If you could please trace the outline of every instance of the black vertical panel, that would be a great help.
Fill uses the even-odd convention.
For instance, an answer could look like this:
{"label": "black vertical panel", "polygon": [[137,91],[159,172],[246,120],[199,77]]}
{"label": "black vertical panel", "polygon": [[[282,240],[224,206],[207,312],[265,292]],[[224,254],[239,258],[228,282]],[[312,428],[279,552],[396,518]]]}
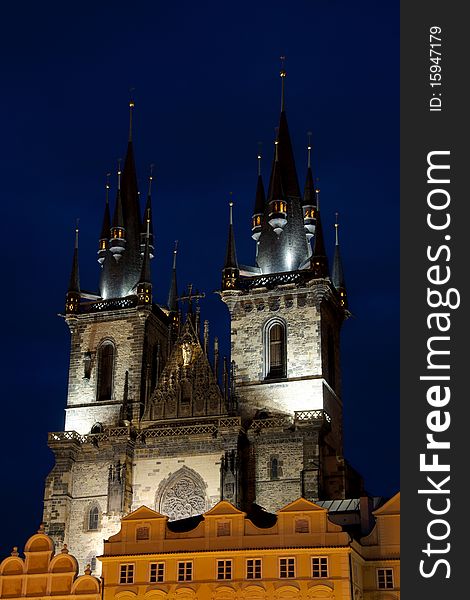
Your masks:
{"label": "black vertical panel", "polygon": [[[470,355],[468,343],[469,249],[468,208],[470,204],[468,181],[470,171],[468,87],[468,20],[464,13],[466,3],[417,0],[413,2],[401,1],[401,487],[402,493],[401,584],[402,598],[456,598],[465,596],[468,559],[463,546],[470,533],[467,517],[470,497],[466,408],[470,401],[468,382]],[[449,170],[437,169],[430,172],[431,179],[450,179],[450,183],[427,181],[428,156],[430,152],[449,152],[433,156],[433,162],[451,166]],[[448,297],[453,306],[460,300],[459,307],[429,306],[428,288]],[[438,386],[434,399],[445,396],[444,386],[449,387],[450,399],[446,405],[430,406],[426,393],[433,386]],[[427,435],[432,433],[436,441],[450,442],[450,449],[427,449]],[[420,467],[420,454],[425,454],[424,464],[429,465],[435,459],[443,470],[427,471]],[[431,349],[449,351],[451,354],[428,356],[428,343]],[[439,331],[436,318],[429,316],[439,312],[441,328],[450,323],[449,331]],[[427,200],[431,191],[431,204],[450,204],[442,210],[430,208]],[[429,213],[432,225],[443,226],[450,217],[449,227],[434,230],[427,221]],[[441,85],[430,86],[436,73],[441,75]],[[421,377],[449,377],[449,380],[421,380]],[[434,292],[429,301],[439,305],[439,295]],[[440,55],[431,53],[431,43],[442,43],[433,47]],[[432,432],[440,423],[443,429],[440,433]],[[440,40],[429,39],[433,31]],[[444,511],[439,516],[429,510]],[[429,282],[429,276],[441,283]],[[439,55],[440,61],[430,61]]]}

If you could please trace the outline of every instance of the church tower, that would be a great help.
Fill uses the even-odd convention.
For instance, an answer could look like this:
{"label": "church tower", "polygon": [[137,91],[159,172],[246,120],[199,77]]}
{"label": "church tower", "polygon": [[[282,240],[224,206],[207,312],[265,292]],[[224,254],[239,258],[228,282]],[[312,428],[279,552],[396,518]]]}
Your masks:
{"label": "church tower", "polygon": [[348,315],[338,245],[335,260],[335,280],[331,279],[325,247],[319,203],[319,191],[314,188],[309,143],[307,176],[303,196],[300,191],[285,109],[284,88],[286,72],[281,70],[282,89],[281,110],[268,189],[266,198],[259,170],[252,224],[252,236],[256,243],[256,265],[252,267],[239,265],[236,259],[233,226],[231,217],[225,266],[223,270],[221,297],[230,311],[232,360],[234,367],[234,395],[246,432],[248,442],[244,457],[249,499],[271,511],[302,495],[309,500],[344,498],[361,491],[361,483],[343,459],[342,410],[339,347],[341,325]]}
{"label": "church tower", "polygon": [[[231,313],[231,359],[220,357],[217,337],[210,341],[208,320],[201,321],[199,300],[205,296],[191,285],[179,296],[177,281],[177,245],[174,249],[167,305],[154,302],[154,289],[161,289],[161,281],[152,282],[151,265],[157,254],[152,219],[152,173],[144,211],[140,206],[132,135],[133,101],[130,105],[129,139],[123,169],[118,168],[115,201],[111,207],[108,182],[98,243],[99,291],[93,294],[82,289],[79,274],[79,243],[77,226],[64,318],[72,335],[64,431],[49,433],[49,444],[56,462],[46,481],[44,500],[44,528],[60,548],[64,542],[83,568],[87,564],[96,565],[96,556],[102,553],[102,541],[118,531],[121,517],[144,505],[175,520],[199,516],[223,499],[248,512],[262,508],[273,512],[302,496],[310,500],[346,498],[361,493],[361,481],[343,458],[339,341],[341,325],[348,315],[346,290],[337,235],[334,261],[331,276],[324,241],[318,192],[314,186],[309,147],[306,185],[301,195],[284,104],[285,74],[282,70],[282,103],[269,184],[266,192],[259,165],[251,234],[256,243],[256,264],[250,267],[239,264],[235,245],[234,206],[230,199],[228,235],[220,295]],[[142,526],[140,536],[149,530]]]}
{"label": "church tower", "polygon": [[[204,512],[221,499],[221,477],[235,481],[241,420],[230,412],[227,385],[218,386],[218,353],[210,360],[208,321],[201,327],[198,300],[201,296],[190,287],[187,296],[178,296],[175,249],[167,306],[159,306],[153,300],[151,265],[155,253],[152,221],[151,174],[146,204],[142,215],[139,199],[132,135],[133,102],[131,102],[129,137],[123,171],[118,167],[116,198],[111,211],[107,182],[104,213],[98,245],[100,272],[99,292],[94,294],[81,289],[79,274],[78,226],[64,316],[71,334],[69,377],[64,431],[49,433],[49,445],[55,456],[55,464],[46,481],[44,501],[44,520],[47,532],[59,547],[65,542],[78,560],[81,570],[88,562],[100,569],[95,557],[102,552],[102,540],[119,531],[120,517],[144,504],[175,519],[190,517]],[[238,502],[238,486],[226,486],[228,499]],[[187,303],[186,316],[181,315],[182,301]]]}

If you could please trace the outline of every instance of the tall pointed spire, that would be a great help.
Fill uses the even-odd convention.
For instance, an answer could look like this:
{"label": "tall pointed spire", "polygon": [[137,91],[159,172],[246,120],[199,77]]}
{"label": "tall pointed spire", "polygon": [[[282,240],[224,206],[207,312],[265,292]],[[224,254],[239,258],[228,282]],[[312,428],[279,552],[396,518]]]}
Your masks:
{"label": "tall pointed spire", "polygon": [[275,153],[269,182],[266,205],[263,217],[266,223],[261,219],[262,228],[257,244],[256,262],[261,273],[266,274],[295,271],[304,268],[308,262],[311,252],[308,245],[304,224],[302,202],[286,115],[285,88],[286,72],[282,64],[281,74],[281,110],[278,130],[276,137]]}
{"label": "tall pointed spire", "polygon": [[120,159],[118,162],[118,171],[117,176],[118,180],[116,201],[111,230],[110,250],[117,262],[120,260],[125,250],[126,244],[126,231],[124,225],[124,221],[121,190],[121,172]]}
{"label": "tall pointed spire", "polygon": [[227,245],[225,263],[222,278],[222,290],[234,289],[238,286],[239,269],[236,254],[235,242],[233,226],[233,205],[232,194],[230,194],[229,209],[229,227]]}
{"label": "tall pointed spire", "polygon": [[129,132],[128,141],[132,143],[132,128],[133,122],[132,124],[133,116],[133,111],[135,104],[132,95],[133,88],[131,88],[130,93],[131,91],[131,94],[129,102]]}
{"label": "tall pointed spire", "polygon": [[150,257],[149,255],[150,251],[149,247],[150,233],[150,210],[149,210],[146,217],[146,222],[147,226],[146,231],[146,238],[143,258],[140,279],[137,288],[137,293],[139,300],[139,304],[152,304],[152,285],[151,280]]}
{"label": "tall pointed spire", "polygon": [[329,267],[328,258],[326,252],[321,217],[319,201],[319,195],[320,191],[317,187],[316,191],[317,205],[317,211],[315,232],[313,250],[311,260],[311,269],[313,270],[315,277],[323,278],[329,276]]}
{"label": "tall pointed spire", "polygon": [[316,201],[316,196],[312,170],[311,165],[311,152],[312,148],[311,141],[312,132],[308,132],[307,159],[307,173],[302,204],[303,209],[305,232],[309,241],[313,236],[315,232],[316,210],[317,210]]}
{"label": "tall pointed spire", "polygon": [[178,312],[178,300],[177,279],[177,275],[176,266],[177,260],[178,242],[176,239],[175,246],[173,252],[173,261],[171,278],[167,304],[169,311],[176,313]]}
{"label": "tall pointed spire", "polygon": [[144,219],[144,223],[141,234],[141,251],[143,255],[145,245],[146,233],[146,215],[150,214],[149,242],[150,258],[153,259],[154,255],[154,240],[152,218],[152,200],[151,196],[152,192],[153,175],[154,165],[151,163],[150,168],[149,181],[147,199],[144,213],[145,217]]}
{"label": "tall pointed spire", "polygon": [[265,192],[261,172],[261,148],[259,148],[257,159],[258,159],[258,174],[254,210],[252,217],[252,238],[257,241],[260,237],[262,225],[262,220],[266,202]]}
{"label": "tall pointed spire", "polygon": [[110,234],[111,222],[110,218],[109,197],[109,192],[110,186],[109,181],[110,173],[107,173],[106,178],[106,184],[105,207],[104,212],[101,232],[99,241],[98,256],[98,261],[101,265],[104,261],[108,247],[108,245]]}
{"label": "tall pointed spire", "polygon": [[79,241],[79,235],[78,218],[77,220],[75,230],[75,239],[73,259],[71,272],[66,300],[66,314],[73,314],[79,312],[80,294],[79,267],[78,253]]}
{"label": "tall pointed spire", "polygon": [[347,296],[346,287],[342,263],[340,251],[339,238],[339,232],[338,213],[336,213],[335,228],[335,250],[332,271],[332,282],[339,294],[341,306],[347,309]]}
{"label": "tall pointed spire", "polygon": [[285,108],[285,79],[287,72],[286,74],[285,67],[285,56],[281,56],[280,58],[281,62],[281,69],[280,73],[281,81],[281,113],[284,112]]}

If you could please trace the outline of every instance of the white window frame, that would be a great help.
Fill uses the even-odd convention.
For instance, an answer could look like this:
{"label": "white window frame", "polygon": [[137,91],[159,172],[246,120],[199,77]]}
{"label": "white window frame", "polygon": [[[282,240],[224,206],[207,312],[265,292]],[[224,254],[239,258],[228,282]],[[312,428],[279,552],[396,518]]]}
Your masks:
{"label": "white window frame", "polygon": [[[329,577],[329,556],[316,556],[311,558],[312,576],[313,579],[323,579]],[[318,575],[314,575],[315,569],[314,562],[318,561],[317,562],[316,568],[318,571]],[[326,566],[326,574],[321,573]],[[324,564],[321,562],[324,561]]]}
{"label": "white window frame", "polygon": [[[225,581],[233,579],[233,559],[216,559],[216,581]],[[220,566],[223,570],[223,577],[219,577],[220,573]],[[229,567],[229,576],[227,576],[227,567]]]}
{"label": "white window frame", "polygon": [[[135,563],[121,563],[119,566],[119,584],[121,585],[130,584],[134,584],[135,572]],[[123,577],[123,567],[125,571],[124,575],[125,581],[122,581]],[[129,571],[131,571],[131,576],[129,572]]]}
{"label": "white window frame", "polygon": [[[394,573],[392,567],[380,567],[376,569],[377,589],[382,590],[388,590],[395,589],[394,580]],[[379,574],[382,571],[384,574],[384,585],[380,587]],[[387,585],[387,574],[391,574],[391,586]]]}
{"label": "white window frame", "polygon": [[[149,583],[160,583],[165,581],[165,563],[161,561],[158,561],[149,563]],[[155,580],[152,580],[152,569],[153,565],[155,568]],[[161,576],[161,579],[158,578]],[[160,572],[161,569],[161,574]]]}
{"label": "white window frame", "polygon": [[[192,581],[194,572],[193,567],[193,561],[188,561],[184,560],[182,561],[178,561],[177,564],[177,581],[179,582],[188,581]],[[183,578],[180,578],[180,565],[183,565]],[[188,578],[188,567],[189,566],[190,575]]]}
{"label": "white window frame", "polygon": [[[280,557],[279,560],[279,578],[282,579],[291,579],[296,577],[296,561],[295,557],[290,556],[288,557]],[[286,575],[282,575],[281,567],[283,561],[286,561]],[[292,561],[293,569],[293,573],[291,576],[289,573],[289,565],[290,567],[289,561]]]}
{"label": "white window frame", "polygon": [[[246,559],[246,579],[252,581],[257,580],[261,580],[262,578],[262,559],[260,558],[248,558],[250,559]],[[248,570],[249,566],[249,562],[253,562],[252,569],[252,575],[250,578]],[[257,567],[256,563],[259,563],[259,576],[256,576],[256,567]]]}

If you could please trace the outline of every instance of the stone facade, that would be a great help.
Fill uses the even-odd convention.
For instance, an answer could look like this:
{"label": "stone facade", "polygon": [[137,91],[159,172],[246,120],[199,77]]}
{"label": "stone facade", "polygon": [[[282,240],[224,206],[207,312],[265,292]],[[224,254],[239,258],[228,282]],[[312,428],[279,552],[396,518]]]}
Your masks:
{"label": "stone facade", "polygon": [[[193,302],[202,296],[188,287],[188,295],[177,299],[175,262],[168,308],[152,304],[149,244],[141,245],[143,232],[132,145],[129,141],[123,176],[123,197],[117,194],[115,212],[116,225],[110,228],[106,211],[99,246],[99,259],[102,266],[101,297],[80,293],[76,245],[65,319],[72,333],[65,431],[49,433],[49,445],[55,456],[55,464],[45,483],[44,510],[45,528],[56,544],[67,543],[82,567],[102,551],[102,540],[117,532],[119,519],[143,504],[176,520],[195,517],[224,499],[245,510],[257,505],[273,512],[302,495],[309,500],[342,498],[362,493],[361,479],[349,468],[343,457],[341,384],[339,343],[341,325],[347,316],[345,290],[339,291],[329,275],[316,199],[310,197],[306,214],[300,193],[285,112],[281,114],[275,165],[278,185],[271,185],[260,216],[257,267],[238,268],[231,211],[226,261],[220,294],[231,314],[231,369],[225,363],[223,383],[218,382],[218,357],[211,363],[207,354],[208,330],[201,336],[199,310],[193,311]],[[189,304],[184,320],[180,311],[183,299]]]}

